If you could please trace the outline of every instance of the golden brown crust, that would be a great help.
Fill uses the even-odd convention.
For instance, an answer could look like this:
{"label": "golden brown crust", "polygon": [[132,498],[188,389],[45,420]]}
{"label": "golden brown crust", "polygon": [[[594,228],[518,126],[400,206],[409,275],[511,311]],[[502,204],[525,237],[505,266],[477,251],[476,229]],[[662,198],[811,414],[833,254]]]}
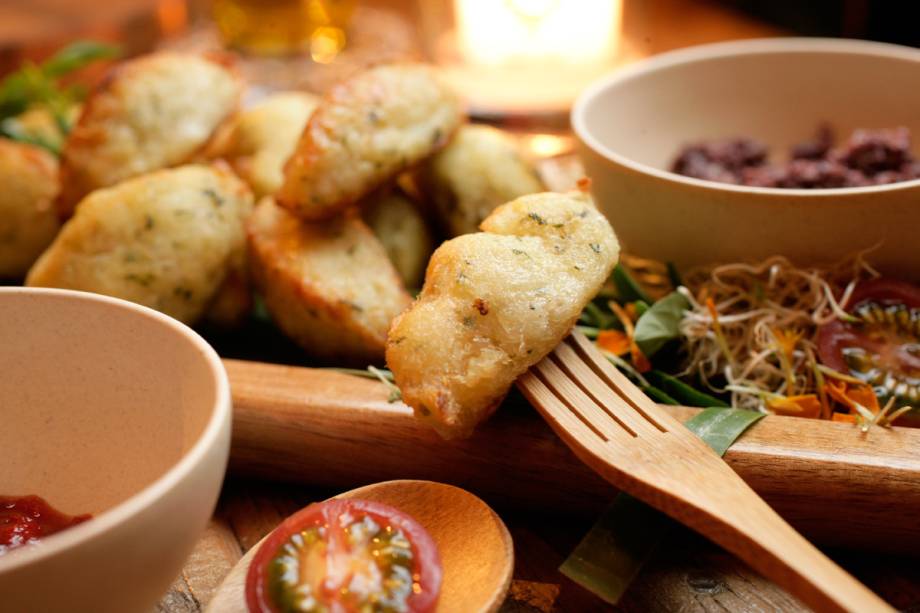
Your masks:
{"label": "golden brown crust", "polygon": [[252,107],[240,112],[214,140],[203,155],[208,158],[224,158],[252,188],[257,198],[273,194],[282,186],[284,165],[296,147],[299,137],[320,98],[305,92],[282,92],[270,96]]}
{"label": "golden brown crust", "polygon": [[54,210],[53,201],[57,191],[58,164],[54,157],[45,150],[34,146],[0,138],[0,220],[0,279],[22,279],[29,268],[54,238],[60,225]]}
{"label": "golden brown crust", "polygon": [[614,267],[620,249],[612,229],[584,192],[567,194],[542,193],[525,196],[499,207],[482,223],[483,232],[464,235],[444,243],[431,258],[422,292],[411,308],[395,320],[389,332],[386,357],[405,402],[446,438],[469,436],[474,426],[494,410],[516,378],[552,350],[571,329],[586,303],[596,294]]}
{"label": "golden brown crust", "polygon": [[247,186],[230,172],[219,167],[189,165],[132,178],[109,188],[96,190],[79,203],[75,215],[66,223],[53,243],[29,271],[26,285],[67,288],[115,296],[154,308],[187,323],[193,323],[203,314],[245,246],[243,222],[252,209],[252,196]]}
{"label": "golden brown crust", "polygon": [[362,365],[380,362],[383,356],[387,330],[391,320],[409,304],[410,299],[380,244],[360,219],[349,215],[321,223],[309,224],[301,221],[279,206],[269,197],[258,204],[247,229],[252,274],[256,285],[262,293],[266,306],[278,326],[312,355]]}
{"label": "golden brown crust", "polygon": [[426,194],[430,196],[442,225],[450,237],[476,232],[481,222],[498,206],[521,196],[542,191],[543,186],[534,169],[513,137],[493,127],[482,125],[464,125],[457,132],[447,147],[424,162],[418,174]]}
{"label": "golden brown crust", "polygon": [[331,218],[401,172],[445,145],[451,135],[461,123],[463,117],[459,100],[437,77],[431,68],[420,64],[394,64],[379,66],[360,73],[332,88],[322,100],[305,128],[294,154],[286,163],[284,184],[276,196],[277,201],[302,219],[314,221]]}
{"label": "golden brown crust", "polygon": [[112,69],[87,99],[79,118],[63,147],[61,169],[61,192],[58,198],[58,210],[63,219],[69,217],[78,201],[89,192],[147,172],[184,163],[205,146],[219,127],[232,116],[239,103],[243,86],[239,75],[221,60],[199,55],[159,52],[119,64]]}
{"label": "golden brown crust", "polygon": [[379,190],[364,200],[360,206],[362,217],[386,250],[387,255],[407,287],[412,288],[420,288],[428,260],[434,248],[434,240],[428,227],[415,202],[399,188]]}

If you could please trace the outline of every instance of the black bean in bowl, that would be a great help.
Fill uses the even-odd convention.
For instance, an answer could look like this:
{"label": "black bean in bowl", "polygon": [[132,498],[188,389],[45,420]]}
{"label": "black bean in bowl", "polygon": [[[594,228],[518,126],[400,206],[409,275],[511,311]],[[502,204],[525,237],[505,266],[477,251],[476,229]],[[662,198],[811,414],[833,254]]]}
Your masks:
{"label": "black bean in bowl", "polygon": [[821,124],[812,138],[791,147],[788,160],[780,163],[769,163],[768,148],[757,140],[744,137],[700,142],[687,145],[681,150],[671,166],[671,171],[682,175],[705,180],[748,186],[778,188],[819,189],[868,186],[900,182],[920,178],[920,160],[915,159],[911,150],[911,135],[909,129],[902,127],[874,130],[856,129],[843,144],[837,146],[835,134],[829,125]]}

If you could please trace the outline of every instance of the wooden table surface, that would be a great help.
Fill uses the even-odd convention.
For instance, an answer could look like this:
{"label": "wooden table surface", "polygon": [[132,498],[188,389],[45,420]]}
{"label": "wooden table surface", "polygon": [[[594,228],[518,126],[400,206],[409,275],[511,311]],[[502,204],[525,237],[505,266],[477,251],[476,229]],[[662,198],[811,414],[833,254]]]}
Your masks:
{"label": "wooden table surface", "polygon": [[[695,534],[681,530],[675,531],[658,550],[616,608],[605,604],[561,575],[556,569],[591,524],[588,518],[545,514],[535,510],[497,508],[498,512],[508,526],[514,540],[516,564],[511,591],[502,612],[561,612],[618,611],[627,612],[670,611],[693,612],[730,611],[740,613],[774,611],[807,611],[796,600],[758,575],[740,561]],[[285,517],[310,502],[325,498],[336,493],[290,485],[236,479],[231,476],[225,486],[215,515],[179,577],[159,605],[158,611],[173,613],[196,613],[204,610],[222,580],[239,558]],[[831,552],[837,561],[901,611],[920,611],[920,569],[915,560],[849,552]]]}

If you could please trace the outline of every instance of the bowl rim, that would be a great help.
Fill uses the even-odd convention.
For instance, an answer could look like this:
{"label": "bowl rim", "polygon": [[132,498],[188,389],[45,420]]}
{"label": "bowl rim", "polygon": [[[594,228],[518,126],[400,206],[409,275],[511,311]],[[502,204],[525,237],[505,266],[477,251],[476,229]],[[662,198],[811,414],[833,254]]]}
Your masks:
{"label": "bowl rim", "polygon": [[81,545],[140,514],[187,477],[214,446],[221,434],[225,423],[229,425],[232,419],[229,382],[226,371],[217,353],[198,333],[179,321],[151,308],[121,299],[93,293],[65,289],[21,287],[0,287],[0,296],[22,294],[56,296],[78,301],[99,303],[135,313],[139,316],[155,320],[160,325],[190,342],[205,359],[215,383],[215,398],[207,423],[193,444],[176,463],[171,466],[154,481],[114,506],[94,516],[90,520],[44,538],[38,546],[17,548],[0,557],[0,575],[38,562]]}
{"label": "bowl rim", "polygon": [[855,194],[870,194],[909,189],[920,187],[920,178],[888,184],[856,187],[806,189],[802,188],[777,188],[745,186],[698,179],[681,175],[638,162],[615,151],[596,138],[588,126],[587,112],[599,95],[608,89],[662,69],[694,63],[698,61],[744,55],[765,55],[779,53],[825,53],[906,60],[920,64],[920,50],[895,44],[853,39],[810,37],[773,37],[720,42],[693,46],[662,53],[613,71],[592,83],[577,98],[572,108],[570,122],[576,137],[587,147],[607,160],[636,172],[653,176],[662,180],[691,187],[734,193],[758,194],[779,199],[792,196],[816,198],[829,198]]}

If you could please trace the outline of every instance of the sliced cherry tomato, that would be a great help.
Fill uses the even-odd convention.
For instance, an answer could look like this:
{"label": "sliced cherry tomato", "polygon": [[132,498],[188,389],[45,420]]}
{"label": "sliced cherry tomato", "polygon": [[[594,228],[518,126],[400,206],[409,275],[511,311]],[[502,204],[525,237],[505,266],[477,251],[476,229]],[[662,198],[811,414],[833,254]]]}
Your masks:
{"label": "sliced cherry tomato", "polygon": [[334,499],[306,507],[285,520],[263,543],[253,558],[247,574],[246,591],[247,604],[251,613],[326,612],[382,612],[430,613],[434,611],[440,591],[442,568],[434,541],[421,525],[408,515],[388,505],[364,500]]}
{"label": "sliced cherry tomato", "polygon": [[822,363],[840,372],[849,374],[864,381],[873,387],[882,405],[891,397],[895,397],[895,405],[920,407],[920,287],[903,282],[886,279],[877,279],[860,283],[855,289],[849,302],[849,312],[858,320],[853,323],[836,320],[821,327],[817,335],[818,353]]}

